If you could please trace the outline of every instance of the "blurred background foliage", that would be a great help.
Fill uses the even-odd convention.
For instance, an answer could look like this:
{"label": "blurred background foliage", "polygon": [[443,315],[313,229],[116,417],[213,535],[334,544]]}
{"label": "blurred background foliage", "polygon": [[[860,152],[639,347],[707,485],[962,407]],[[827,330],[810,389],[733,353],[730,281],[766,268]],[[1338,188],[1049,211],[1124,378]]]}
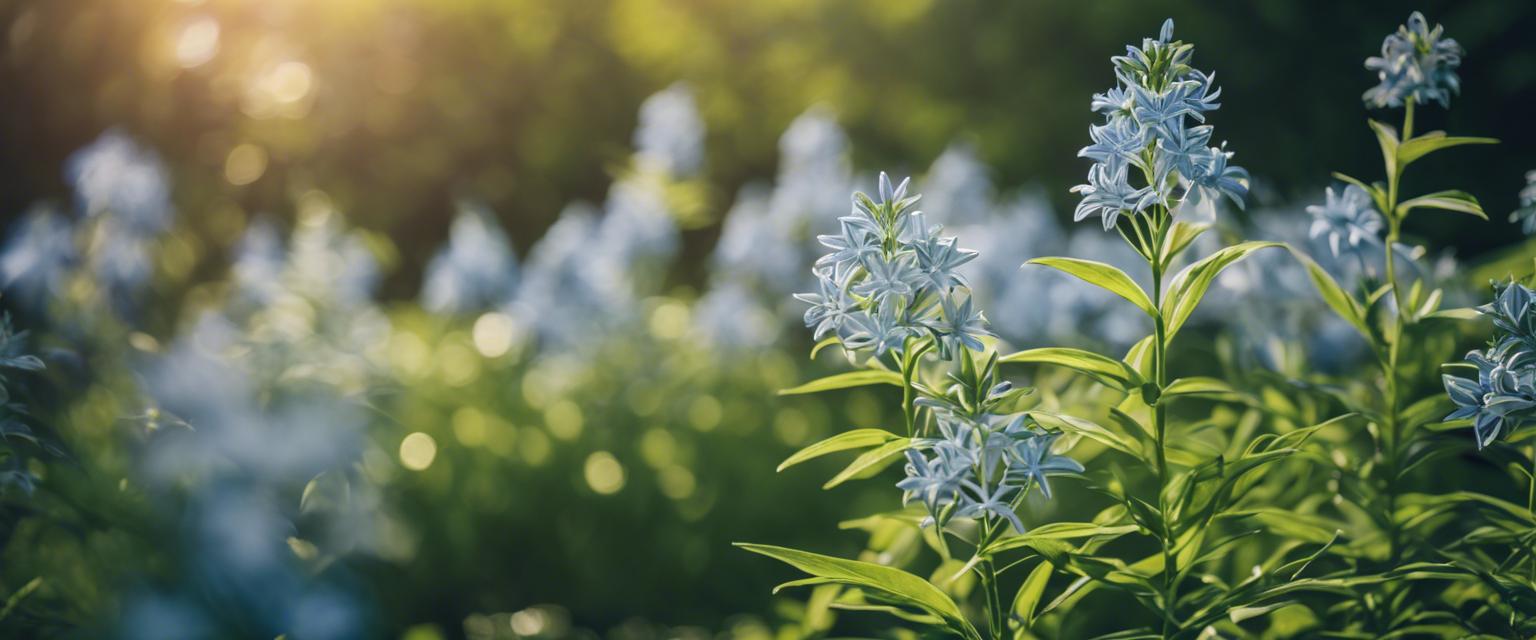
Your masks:
{"label": "blurred background foliage", "polygon": [[[339,461],[277,483],[245,477],[234,495],[271,490],[291,528],[275,538],[328,593],[350,593],[357,622],[338,635],[445,637],[613,636],[810,635],[829,625],[795,598],[768,593],[787,573],[727,545],[747,538],[841,555],[915,553],[918,542],[837,530],[837,523],[896,506],[886,481],[818,490],[829,471],[774,474],[774,466],[794,449],[848,427],[887,424],[890,394],[866,389],[832,398],[780,400],[773,391],[841,366],[830,353],[807,363],[808,335],[775,330],[743,347],[704,332],[705,292],[722,281],[728,211],[788,165],[781,137],[810,108],[842,125],[852,168],[935,175],[946,148],[971,149],[1003,200],[1025,193],[1014,207],[1040,240],[1026,251],[1106,257],[1100,238],[1062,232],[1036,217],[1063,221],[1085,166],[1074,154],[1086,141],[1089,96],[1110,83],[1106,58],[1172,16],[1224,90],[1219,127],[1256,178],[1260,206],[1314,202],[1332,169],[1369,176],[1378,159],[1358,96],[1372,81],[1360,64],[1409,10],[1397,2],[1130,2],[539,0],[18,0],[0,6],[0,213],[12,228],[34,203],[78,200],[65,160],[112,128],[160,154],[176,215],[175,230],[155,247],[155,278],[134,312],[114,320],[75,286],[62,314],[14,309],[36,329],[51,372],[37,402],[73,454],[71,464],[35,468],[43,482],[37,501],[10,501],[0,594],[29,594],[0,624],[11,637],[115,632],[205,598],[220,637],[269,637],[304,618],[308,599],[265,623],[274,603],[249,604],[200,572],[213,564],[197,552],[209,495],[188,488],[201,471],[175,470],[177,490],[157,490],[153,466],[200,449],[156,449],[165,422],[142,360],[203,339],[201,315],[215,309],[237,330],[240,353],[277,354],[249,368],[261,405],[315,381],[364,413],[326,421],[359,425]],[[583,221],[577,202],[624,201],[616,185],[650,185],[650,169],[632,157],[642,100],[683,81],[705,125],[703,166],[661,180],[680,238],[650,286],[635,285],[623,324],[598,324],[574,342],[491,303],[466,314],[424,309],[414,302],[465,201],[476,203],[532,264],[558,220]],[[1502,138],[1498,147],[1423,161],[1416,185],[1464,187],[1481,198],[1494,223],[1442,215],[1417,218],[1409,235],[1475,263],[1521,240],[1501,214],[1513,209],[1536,143],[1529,105],[1536,104],[1536,3],[1470,0],[1420,5],[1469,50],[1453,111],[1424,110],[1426,127]],[[365,247],[369,266],[287,257],[261,263],[251,230],[271,222],[292,232],[291,253],[313,244],[324,257]],[[782,296],[803,282],[756,285],[773,328],[797,321]],[[977,225],[960,242],[976,247],[989,214],[939,210],[938,220]],[[1052,402],[1093,404],[1065,379],[1043,379]],[[1197,352],[1234,367],[1233,346],[1215,336]],[[1003,282],[1024,258],[1003,242],[995,255]],[[332,519],[365,519],[359,536],[328,534]],[[1075,338],[1119,344],[1125,333],[1099,326]],[[758,318],[726,304],[725,325],[751,325]],[[352,273],[365,300],[337,304]],[[808,271],[808,234],[788,267]],[[585,309],[548,320],[556,324],[608,314]],[[1265,364],[1289,376],[1306,367],[1272,359]],[[1031,505],[1032,521],[1049,520],[1055,505]],[[1081,487],[1064,489],[1057,503],[1071,510]],[[1087,300],[1071,316],[1101,322]],[[1304,323],[1291,338],[1327,338]],[[282,296],[249,293],[279,281]],[[1300,237],[1306,218],[1279,236]]]}
{"label": "blurred background foliage", "polygon": [[[178,206],[193,212],[215,246],[229,244],[252,212],[289,213],[294,190],[320,184],[357,223],[396,238],[403,266],[421,266],[445,235],[454,197],[476,196],[498,213],[520,250],[529,247],[568,201],[598,199],[624,157],[640,99],[680,79],[693,86],[709,129],[709,210],[718,216],[739,187],[775,166],[775,142],[790,120],[812,104],[828,104],[851,134],[857,166],[919,170],[955,139],[971,141],[1001,184],[1043,184],[1060,211],[1084,170],[1073,158],[1088,124],[1087,97],[1105,83],[1104,58],[1170,14],[1201,48],[1201,59],[1219,70],[1226,109],[1219,124],[1243,163],[1281,198],[1313,193],[1327,178],[1321,167],[1365,173],[1375,160],[1357,96],[1370,79],[1360,63],[1404,10],[1394,2],[1115,2],[853,1],[607,0],[541,1],[335,0],[304,2],[71,0],[9,3],[0,12],[6,31],[0,77],[12,94],[0,107],[5,147],[0,153],[0,210],[11,216],[39,197],[63,196],[58,163],[109,125],[124,125],[163,153],[176,172]],[[1536,55],[1527,36],[1536,26],[1536,7],[1506,0],[1423,2],[1422,10],[1449,26],[1468,51],[1463,94],[1453,111],[1426,113],[1428,127],[1499,136],[1506,142],[1477,164],[1438,159],[1423,169],[1425,188],[1464,184],[1494,211],[1510,210],[1536,134],[1525,113],[1536,98]],[[1510,236],[1447,221],[1418,231],[1470,253],[1498,245]],[[707,225],[687,236],[683,278],[696,283],[715,232]],[[414,293],[416,268],[393,271],[386,295]]]}

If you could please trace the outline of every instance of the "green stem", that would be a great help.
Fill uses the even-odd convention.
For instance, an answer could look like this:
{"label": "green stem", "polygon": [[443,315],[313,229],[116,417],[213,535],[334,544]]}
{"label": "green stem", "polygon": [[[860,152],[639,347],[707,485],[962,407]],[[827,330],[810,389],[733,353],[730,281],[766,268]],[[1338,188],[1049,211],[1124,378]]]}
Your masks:
{"label": "green stem", "polygon": [[917,361],[920,355],[915,346],[913,340],[909,338],[904,345],[898,361],[898,365],[903,382],[903,410],[907,436],[911,438],[916,436],[915,430],[916,422],[915,399],[915,389],[913,385]]}
{"label": "green stem", "polygon": [[[1169,467],[1166,454],[1167,432],[1166,408],[1159,398],[1152,407],[1158,481],[1157,503],[1162,524],[1161,543],[1164,560],[1164,596],[1162,636],[1166,637],[1175,629],[1175,607],[1177,595],[1177,560],[1174,553],[1174,542],[1169,521],[1169,510],[1165,496],[1169,481]],[[1161,220],[1158,224],[1152,256],[1149,260],[1152,276],[1153,300],[1158,312],[1154,318],[1155,326],[1153,349],[1154,382],[1160,394],[1167,384],[1167,346],[1166,323],[1161,311],[1163,302],[1162,288],[1163,266],[1157,256],[1156,247],[1160,247],[1166,227]]]}
{"label": "green stem", "polygon": [[[995,640],[1003,640],[1007,631],[1007,620],[998,583],[996,567],[991,558],[985,558],[976,566],[986,598],[986,614],[989,636]],[[982,534],[979,541],[978,552],[990,545],[994,538],[999,524],[993,516],[988,515],[982,521]]]}
{"label": "green stem", "polygon": [[[1388,355],[1384,374],[1386,390],[1387,413],[1383,436],[1388,473],[1386,490],[1387,496],[1387,516],[1389,539],[1389,563],[1396,565],[1401,556],[1399,527],[1395,519],[1400,465],[1401,441],[1399,410],[1399,356],[1406,331],[1404,314],[1406,307],[1397,273],[1394,249],[1400,238],[1402,220],[1396,211],[1402,169],[1391,166],[1388,177],[1388,194],[1385,214],[1389,224],[1385,250],[1385,267],[1387,283],[1391,290],[1396,309],[1392,318],[1392,330],[1388,337]],[[1413,128],[1414,102],[1411,98],[1406,102],[1403,139],[1411,137]]]}
{"label": "green stem", "polygon": [[[1536,513],[1536,442],[1532,442],[1527,449],[1527,453],[1531,457],[1530,470],[1530,476],[1528,479],[1528,485],[1527,508],[1528,513]],[[1532,554],[1529,560],[1528,579],[1533,582],[1536,582],[1536,554]]]}

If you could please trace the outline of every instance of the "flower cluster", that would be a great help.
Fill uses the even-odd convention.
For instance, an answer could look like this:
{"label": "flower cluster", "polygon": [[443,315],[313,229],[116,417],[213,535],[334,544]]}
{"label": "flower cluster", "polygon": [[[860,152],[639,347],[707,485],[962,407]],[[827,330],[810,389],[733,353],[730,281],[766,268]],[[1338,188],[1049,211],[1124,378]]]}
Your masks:
{"label": "flower cluster", "polygon": [[1415,11],[1409,17],[1407,23],[1383,40],[1381,56],[1368,57],[1364,68],[1377,72],[1380,83],[1365,92],[1363,98],[1367,105],[1378,107],[1402,107],[1408,99],[1420,104],[1434,101],[1447,108],[1451,94],[1459,92],[1460,82],[1455,70],[1460,64],[1463,48],[1453,39],[1443,37],[1443,27],[1437,24],[1432,30],[1422,13]]}
{"label": "flower cluster", "polygon": [[940,437],[918,439],[907,453],[906,477],[896,485],[904,491],[904,503],[922,502],[930,514],[922,524],[942,526],[953,518],[981,518],[990,514],[1007,521],[1020,533],[1025,530],[1016,513],[1020,502],[1032,487],[1038,487],[1045,497],[1051,498],[1048,476],[1083,471],[1081,463],[1051,451],[1060,434],[1043,429],[1030,414],[997,415],[988,408],[1006,405],[1015,389],[1006,381],[990,386],[979,411],[967,411],[965,407],[946,398],[924,398],[917,401],[933,413]]}
{"label": "flower cluster", "polygon": [[447,246],[443,247],[426,267],[421,294],[422,306],[430,311],[451,314],[483,311],[501,306],[511,297],[516,284],[517,264],[507,236],[488,209],[477,204],[461,203],[459,212],[453,221]]}
{"label": "flower cluster", "polygon": [[1447,420],[1472,418],[1478,448],[1489,446],[1506,428],[1513,429],[1536,416],[1536,292],[1516,281],[1500,287],[1493,302],[1476,308],[1480,313],[1491,318],[1495,326],[1495,336],[1488,349],[1470,352],[1465,358],[1479,371],[1476,380],[1447,374],[1442,377],[1446,390],[1457,409],[1447,416]]}
{"label": "flower cluster", "polygon": [[1335,258],[1347,254],[1357,254],[1367,246],[1379,246],[1381,242],[1379,235],[1383,227],[1382,217],[1375,209],[1370,194],[1356,185],[1348,185],[1340,192],[1331,187],[1326,189],[1324,204],[1307,206],[1306,211],[1314,218],[1308,235],[1313,239],[1326,239],[1329,249]]}
{"label": "flower cluster", "polygon": [[920,196],[907,196],[908,179],[895,186],[884,172],[879,177],[879,202],[861,192],[854,195],[853,214],[839,218],[840,233],[817,237],[831,252],[818,259],[813,271],[819,282],[819,292],[795,294],[795,298],[812,305],[803,315],[807,326],[814,328],[817,341],[833,332],[847,351],[873,351],[877,357],[893,349],[903,351],[908,340],[931,335],[942,358],[949,359],[959,347],[982,351],[981,338],[992,335],[982,312],[973,306],[967,281],[957,269],[977,257],[975,252],[957,247],[955,238],[940,236],[941,226],[929,226],[923,213],[912,208]]}
{"label": "flower cluster", "polygon": [[1521,224],[1522,231],[1527,235],[1536,235],[1536,170],[1526,172],[1527,185],[1519,193],[1520,207],[1510,214],[1510,222],[1517,222]]}
{"label": "flower cluster", "polygon": [[0,280],[8,293],[17,296],[24,307],[38,311],[65,293],[71,278],[80,275],[118,312],[133,312],[136,292],[147,284],[154,271],[159,239],[171,226],[174,219],[170,181],[159,155],[115,128],[67,158],[63,176],[72,189],[77,216],[65,215],[46,205],[37,205],[14,226],[0,258]]}
{"label": "flower cluster", "polygon": [[514,294],[503,309],[510,316],[528,319],[531,331],[545,344],[561,347],[589,345],[593,335],[610,334],[633,327],[641,300],[661,290],[670,263],[681,243],[678,220],[682,215],[668,194],[678,184],[695,178],[703,163],[704,124],[694,104],[692,91],[678,84],[648,98],[641,107],[630,171],[612,185],[601,211],[583,203],[569,204],[530,252]]}
{"label": "flower cluster", "polygon": [[[1077,220],[1100,214],[1105,230],[1113,228],[1120,214],[1136,215],[1157,206],[1173,211],[1182,207],[1210,211],[1222,194],[1241,207],[1249,185],[1248,171],[1229,163],[1233,154],[1222,146],[1211,146],[1213,128],[1205,123],[1205,114],[1219,108],[1220,90],[1213,86],[1214,77],[1190,67],[1194,46],[1173,39],[1173,20],[1165,21],[1158,39],[1144,39],[1141,49],[1128,45],[1126,55],[1113,57],[1118,86],[1092,98],[1092,110],[1105,116],[1105,123],[1090,128],[1093,144],[1079,151],[1079,156],[1093,159],[1086,183],[1071,190],[1084,196],[1073,216]],[[1132,168],[1136,169],[1143,186],[1132,186]]]}

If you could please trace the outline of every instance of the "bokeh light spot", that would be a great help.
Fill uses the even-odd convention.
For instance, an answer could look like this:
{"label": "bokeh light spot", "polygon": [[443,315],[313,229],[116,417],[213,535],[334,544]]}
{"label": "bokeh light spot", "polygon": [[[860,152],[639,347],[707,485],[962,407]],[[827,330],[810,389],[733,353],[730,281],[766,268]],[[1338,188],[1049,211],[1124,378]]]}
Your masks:
{"label": "bokeh light spot", "polygon": [[700,431],[706,432],[714,430],[721,422],[724,412],[720,401],[713,396],[705,395],[695,398],[688,407],[688,417],[690,424]]}
{"label": "bokeh light spot", "polygon": [[192,20],[183,27],[177,39],[175,53],[178,64],[184,68],[193,68],[206,63],[215,56],[219,49],[220,31],[218,22],[211,17],[203,16]]}
{"label": "bokeh light spot", "polygon": [[430,435],[420,432],[413,432],[405,437],[401,442],[399,455],[401,464],[408,469],[415,471],[421,471],[430,467],[434,460],[437,452],[437,446],[435,441]]}
{"label": "bokeh light spot", "polygon": [[490,312],[480,316],[474,324],[472,332],[473,341],[477,350],[484,356],[488,358],[495,358],[506,354],[512,347],[516,332],[516,325],[512,318],[504,314],[496,312]]}
{"label": "bokeh light spot", "polygon": [[612,454],[605,451],[596,451],[587,457],[584,467],[584,474],[586,481],[593,491],[605,495],[611,495],[622,489],[625,483],[624,468]]}
{"label": "bokeh light spot", "polygon": [[248,143],[236,146],[227,156],[224,170],[226,179],[233,185],[241,186],[253,183],[265,173],[268,162],[267,153],[262,147]]}
{"label": "bokeh light spot", "polygon": [[584,425],[584,419],[581,408],[570,400],[561,400],[551,405],[545,412],[546,425],[551,435],[563,440],[573,440],[580,436]]}
{"label": "bokeh light spot", "polygon": [[683,500],[693,495],[696,487],[696,481],[694,475],[685,467],[674,465],[666,468],[661,471],[658,479],[661,490],[666,496],[675,500]]}
{"label": "bokeh light spot", "polygon": [[471,407],[462,407],[454,412],[451,420],[455,436],[460,443],[467,447],[474,447],[483,444],[486,440],[486,419],[484,414]]}

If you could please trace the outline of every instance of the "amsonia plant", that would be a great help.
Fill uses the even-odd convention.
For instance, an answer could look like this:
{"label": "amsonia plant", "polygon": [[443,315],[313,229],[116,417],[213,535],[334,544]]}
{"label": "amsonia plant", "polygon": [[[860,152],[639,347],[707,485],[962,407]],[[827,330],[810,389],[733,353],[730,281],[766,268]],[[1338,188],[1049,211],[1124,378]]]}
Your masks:
{"label": "amsonia plant", "polygon": [[[914,208],[920,196],[908,194],[908,180],[895,185],[881,173],[878,200],[857,192],[852,214],[839,219],[839,233],[819,237],[830,252],[816,261],[818,292],[795,295],[810,306],[804,317],[823,347],[836,344],[865,366],[784,391],[787,395],[886,383],[902,387],[903,432],[871,428],[852,430],[811,445],[785,460],[780,470],[820,456],[848,450],[866,450],[825,485],[828,489],[851,479],[866,477],[904,458],[906,476],[898,483],[904,503],[921,505],[921,516],[894,514],[886,517],[913,519],[947,557],[951,540],[973,551],[956,573],[974,572],[982,584],[985,637],[1005,637],[1013,632],[1000,585],[998,559],[1026,529],[1018,514],[1025,498],[1034,491],[1051,496],[1050,476],[1082,472],[1081,464],[1057,452],[1059,439],[1075,419],[1025,408],[1032,390],[1004,381],[985,316],[973,304],[967,282],[956,269],[976,258]],[[785,561],[813,576],[790,585],[836,584],[852,588],[835,597],[837,607],[888,611],[971,639],[984,637],[946,590],[899,568],[765,545],[743,544],[743,548]],[[1066,537],[1088,537],[1100,531],[1094,524],[1053,531]],[[1035,572],[1048,578],[1047,564]]]}
{"label": "amsonia plant", "polygon": [[[1311,208],[1313,237],[1327,239],[1333,255],[1357,261],[1365,275],[1357,288],[1344,287],[1308,256],[1294,249],[1324,301],[1368,342],[1379,374],[1355,392],[1334,394],[1338,402],[1364,420],[1370,448],[1357,463],[1343,452],[1334,457],[1342,523],[1350,541],[1331,550],[1354,567],[1355,578],[1339,582],[1341,598],[1326,608],[1331,627],[1384,637],[1410,634],[1527,636],[1531,633],[1532,575],[1514,576],[1509,568],[1530,555],[1532,510],[1471,489],[1435,494],[1416,483],[1416,472],[1428,472],[1429,463],[1466,450],[1470,443],[1447,432],[1467,423],[1474,427],[1476,448],[1485,448],[1522,418],[1519,319],[1527,290],[1512,282],[1493,303],[1476,309],[1442,309],[1446,293],[1434,285],[1417,258],[1423,251],[1404,243],[1404,224],[1417,210],[1438,209],[1488,219],[1476,198],[1461,190],[1445,190],[1409,197],[1404,178],[1407,168],[1430,154],[1454,147],[1495,143],[1491,138],[1451,136],[1440,130],[1415,134],[1415,111],[1422,106],[1450,107],[1450,97],[1459,92],[1460,45],[1415,11],[1365,64],[1380,80],[1362,96],[1368,108],[1401,109],[1401,127],[1369,119],[1383,157],[1384,179],[1370,182],[1336,172],[1333,176],[1346,184],[1342,191],[1328,190],[1325,204]],[[1467,356],[1479,378],[1443,377],[1443,383],[1456,407],[1447,417],[1446,396],[1437,392],[1432,365],[1422,360],[1454,342],[1457,321],[1475,317],[1477,312],[1494,317],[1500,334],[1490,348]],[[1528,482],[1531,461],[1520,455],[1517,470]]]}

